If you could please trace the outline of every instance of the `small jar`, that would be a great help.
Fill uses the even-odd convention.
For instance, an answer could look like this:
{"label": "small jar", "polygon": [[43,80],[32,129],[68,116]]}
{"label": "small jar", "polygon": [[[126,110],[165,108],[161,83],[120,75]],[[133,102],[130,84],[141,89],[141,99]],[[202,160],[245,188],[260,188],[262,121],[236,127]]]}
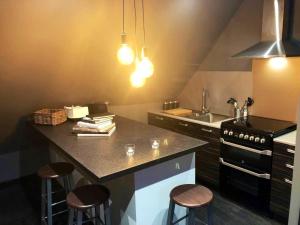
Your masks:
{"label": "small jar", "polygon": [[163,110],[168,110],[168,105],[169,105],[167,101],[166,100],[163,104]]}

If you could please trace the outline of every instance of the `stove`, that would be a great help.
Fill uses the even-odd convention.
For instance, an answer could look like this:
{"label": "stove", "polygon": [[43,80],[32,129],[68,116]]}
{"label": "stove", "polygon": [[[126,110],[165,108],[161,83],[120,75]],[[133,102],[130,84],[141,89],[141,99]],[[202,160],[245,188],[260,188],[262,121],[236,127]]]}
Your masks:
{"label": "stove", "polygon": [[268,209],[269,205],[271,180],[273,145],[273,138],[280,136],[291,131],[296,130],[296,124],[290,122],[254,116],[249,116],[246,118],[241,118],[223,122],[221,125],[221,140],[220,159],[220,182],[221,190],[232,192],[232,190],[236,190],[240,192],[243,199],[243,193],[251,196],[251,199],[255,199],[254,201],[264,208]]}

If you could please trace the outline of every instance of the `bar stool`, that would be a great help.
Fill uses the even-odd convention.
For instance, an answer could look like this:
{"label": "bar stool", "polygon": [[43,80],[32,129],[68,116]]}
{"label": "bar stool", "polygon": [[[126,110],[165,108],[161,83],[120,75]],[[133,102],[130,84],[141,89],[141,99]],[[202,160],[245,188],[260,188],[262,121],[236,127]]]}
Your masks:
{"label": "bar stool", "polygon": [[[73,225],[75,220],[75,225],[81,225],[92,220],[94,224],[111,225],[111,220],[110,209],[109,205],[110,191],[105,187],[101,185],[95,184],[90,185],[86,185],[79,187],[75,189],[67,195],[67,203],[69,207],[69,217],[68,224]],[[102,220],[100,214],[100,206],[103,205],[104,211],[104,223]],[[83,212],[89,213],[87,212],[90,211],[89,217],[83,221]],[[76,212],[76,218],[74,217]]]}
{"label": "bar stool", "polygon": [[[189,225],[195,225],[195,210],[204,206],[207,206],[208,221],[208,225],[212,225],[211,207],[211,203],[213,199],[213,193],[207,188],[203,186],[199,185],[190,184],[181,185],[176,187],[171,191],[170,196],[170,202],[168,214],[167,225],[171,225],[176,224],[184,219],[187,219]],[[176,204],[183,207],[187,208],[187,215],[173,222],[174,218],[174,210]]]}
{"label": "bar stool", "polygon": [[[41,197],[41,223],[51,225],[53,224],[53,217],[62,213],[67,212],[67,210],[60,211],[54,214],[53,211],[53,206],[56,206],[67,201],[64,199],[60,201],[56,202],[52,202],[52,195],[61,191],[65,191],[67,195],[67,193],[71,191],[71,175],[74,169],[74,167],[72,164],[64,162],[59,162],[55,163],[48,164],[42,167],[38,171],[38,176],[42,178]],[[62,179],[63,183],[64,189],[57,191],[53,191],[52,188],[53,185],[52,182],[55,179]],[[47,209],[47,217],[46,214],[46,207]]]}

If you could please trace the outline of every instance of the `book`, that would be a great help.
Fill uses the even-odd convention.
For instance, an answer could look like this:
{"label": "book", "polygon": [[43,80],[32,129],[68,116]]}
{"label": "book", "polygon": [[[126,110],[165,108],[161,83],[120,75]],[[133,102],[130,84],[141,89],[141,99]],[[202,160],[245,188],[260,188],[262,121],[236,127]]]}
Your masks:
{"label": "book", "polygon": [[101,123],[97,123],[97,124],[85,122],[81,121],[77,122],[77,126],[82,127],[96,129],[103,129],[108,126],[114,123],[113,122],[112,120],[108,120],[106,121]]}
{"label": "book", "polygon": [[107,117],[99,119],[94,119],[94,120],[88,117],[83,117],[81,121],[87,123],[96,124],[100,124],[108,121],[112,121],[113,119],[113,117]]}
{"label": "book", "polygon": [[114,127],[107,133],[78,133],[76,134],[78,138],[79,137],[107,137],[112,135],[116,129],[116,127]]}
{"label": "book", "polygon": [[92,114],[85,116],[93,120],[97,120],[107,118],[114,118],[115,116],[115,114],[107,112],[107,113]]}
{"label": "book", "polygon": [[73,128],[73,133],[109,133],[110,130],[115,127],[115,123],[113,123],[103,128],[99,129],[83,127],[81,127],[77,125],[76,124]]}

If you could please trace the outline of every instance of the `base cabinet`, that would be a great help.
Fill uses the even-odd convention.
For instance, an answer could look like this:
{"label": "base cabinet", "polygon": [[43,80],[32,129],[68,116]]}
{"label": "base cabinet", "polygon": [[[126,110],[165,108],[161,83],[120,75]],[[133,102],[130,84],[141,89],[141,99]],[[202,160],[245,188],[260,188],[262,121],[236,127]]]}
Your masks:
{"label": "base cabinet", "polygon": [[200,182],[211,186],[218,187],[219,183],[219,167],[220,145],[220,140],[219,142],[220,134],[220,130],[215,128],[210,127],[195,123],[188,122],[183,120],[171,118],[166,116],[156,115],[158,114],[148,113],[148,123],[155,126],[166,129],[189,136],[203,140],[209,143],[205,144],[207,145],[202,146],[200,151],[196,152],[196,177]]}
{"label": "base cabinet", "polygon": [[271,193],[270,209],[274,216],[278,217],[282,219],[287,222],[289,214],[290,200],[291,194],[292,178],[293,174],[294,154],[295,148],[296,147],[278,143],[274,143],[273,157],[272,170]]}

